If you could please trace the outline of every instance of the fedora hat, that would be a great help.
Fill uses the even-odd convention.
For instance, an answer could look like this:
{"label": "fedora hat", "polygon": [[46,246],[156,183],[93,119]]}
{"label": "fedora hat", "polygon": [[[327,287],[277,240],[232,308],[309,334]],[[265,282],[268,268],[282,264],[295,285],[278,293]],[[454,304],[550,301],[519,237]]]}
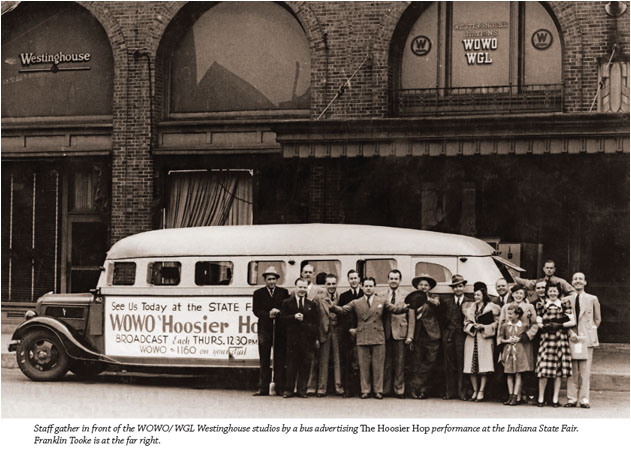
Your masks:
{"label": "fedora hat", "polygon": [[467,280],[464,279],[464,277],[458,274],[452,276],[452,280],[450,284],[448,285],[451,287],[453,287],[460,284],[466,285],[467,284]]}
{"label": "fedora hat", "polygon": [[412,308],[416,309],[426,303],[428,298],[426,293],[419,290],[416,290],[407,295],[404,301],[405,303],[410,305]]}
{"label": "fedora hat", "polygon": [[269,266],[266,271],[262,273],[263,278],[265,278],[269,275],[273,275],[278,279],[282,276],[279,274],[274,266]]}
{"label": "fedora hat", "polygon": [[433,289],[436,285],[437,284],[436,280],[429,275],[423,273],[418,276],[414,278],[413,277],[412,284],[413,286],[418,289],[418,284],[419,284],[421,280],[425,280],[429,283],[430,287],[430,289]]}

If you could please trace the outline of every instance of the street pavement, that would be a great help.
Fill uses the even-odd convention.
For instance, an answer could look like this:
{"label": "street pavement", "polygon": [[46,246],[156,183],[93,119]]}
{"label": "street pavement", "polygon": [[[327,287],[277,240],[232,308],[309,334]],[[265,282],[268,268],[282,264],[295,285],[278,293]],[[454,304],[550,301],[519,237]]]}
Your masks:
{"label": "street pavement", "polygon": [[[280,397],[253,397],[250,389],[230,390],[226,382],[208,377],[143,375],[124,373],[107,373],[92,380],[81,380],[69,373],[61,382],[33,383],[17,369],[3,368],[2,372],[2,418],[267,418],[516,418],[576,419],[595,418],[629,418],[629,392],[593,391],[591,395],[591,409],[539,407],[531,405],[508,407],[496,402],[473,403],[456,400],[445,401],[435,398],[424,400],[373,399],[363,400],[358,398],[344,399],[336,396],[284,399]],[[229,381],[249,382],[245,377],[233,375]],[[564,390],[560,402],[565,403]]]}

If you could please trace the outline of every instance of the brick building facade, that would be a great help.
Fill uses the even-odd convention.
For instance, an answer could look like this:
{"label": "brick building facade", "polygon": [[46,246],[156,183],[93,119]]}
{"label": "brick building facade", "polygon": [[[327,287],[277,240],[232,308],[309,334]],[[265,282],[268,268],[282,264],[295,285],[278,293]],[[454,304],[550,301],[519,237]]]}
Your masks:
{"label": "brick building facade", "polygon": [[[569,278],[574,270],[587,272],[590,292],[599,295],[604,306],[603,340],[628,342],[629,304],[629,11],[625,2],[500,2],[489,8],[481,3],[405,2],[286,2],[282,3],[142,2],[3,2],[2,29],[2,314],[31,305],[43,292],[84,290],[92,284],[108,245],[128,235],[164,226],[215,222],[215,209],[192,214],[176,197],[203,197],[197,182],[213,185],[230,202],[217,224],[321,222],[373,224],[463,233],[486,239],[527,269],[532,278],[538,276],[543,259],[555,258],[559,275]],[[89,61],[74,59],[25,64],[23,54],[92,53]]]}

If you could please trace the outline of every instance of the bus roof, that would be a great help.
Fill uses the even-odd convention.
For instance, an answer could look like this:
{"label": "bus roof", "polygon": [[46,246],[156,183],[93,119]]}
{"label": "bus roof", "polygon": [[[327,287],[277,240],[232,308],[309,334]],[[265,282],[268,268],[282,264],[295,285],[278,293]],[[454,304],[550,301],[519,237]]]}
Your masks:
{"label": "bus roof", "polygon": [[410,229],[361,225],[335,224],[276,224],[274,225],[218,226],[168,229],[145,232],[124,238],[113,245],[106,256],[108,260],[163,257],[216,256],[333,255],[338,254],[397,255],[401,254],[422,255],[488,256],[493,254],[493,248],[481,240],[468,236]]}

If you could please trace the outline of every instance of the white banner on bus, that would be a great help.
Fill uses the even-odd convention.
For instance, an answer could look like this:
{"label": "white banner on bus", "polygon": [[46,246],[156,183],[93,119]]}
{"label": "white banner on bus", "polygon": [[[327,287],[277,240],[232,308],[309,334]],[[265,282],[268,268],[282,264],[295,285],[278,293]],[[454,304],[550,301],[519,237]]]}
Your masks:
{"label": "white banner on bus", "polygon": [[105,300],[105,347],[106,355],[136,357],[167,357],[234,360],[258,360],[257,319],[252,310],[252,296],[174,297],[142,296],[108,296]]}

